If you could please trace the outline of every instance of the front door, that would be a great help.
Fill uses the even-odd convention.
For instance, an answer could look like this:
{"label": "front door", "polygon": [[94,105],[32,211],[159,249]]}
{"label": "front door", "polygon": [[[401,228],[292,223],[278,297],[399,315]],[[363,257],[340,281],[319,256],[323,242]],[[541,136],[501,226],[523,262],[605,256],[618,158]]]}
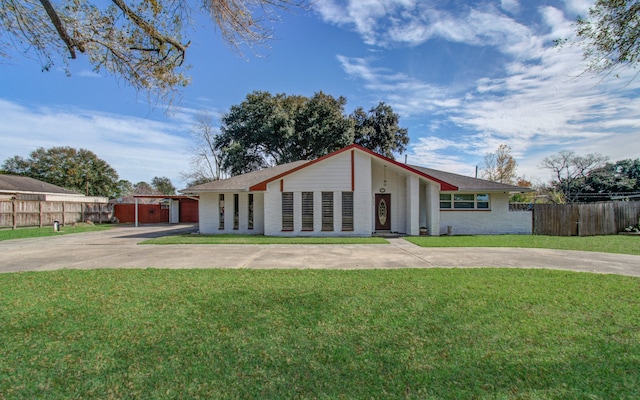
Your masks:
{"label": "front door", "polygon": [[382,231],[391,229],[390,203],[390,194],[375,194],[375,211],[376,215],[375,222],[375,227],[376,231]]}

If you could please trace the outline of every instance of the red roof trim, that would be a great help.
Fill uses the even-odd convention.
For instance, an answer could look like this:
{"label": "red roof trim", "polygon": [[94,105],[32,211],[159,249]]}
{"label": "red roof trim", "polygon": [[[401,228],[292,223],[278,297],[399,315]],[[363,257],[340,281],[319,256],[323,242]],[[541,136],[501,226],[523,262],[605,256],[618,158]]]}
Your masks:
{"label": "red roof trim", "polygon": [[418,175],[440,184],[443,191],[457,191],[458,187],[433,177],[420,171],[374,152],[357,144],[353,144],[299,166],[290,170],[270,178],[264,181],[250,187],[249,191],[265,191],[267,188],[267,184],[299,170],[339,154],[353,149],[357,149],[377,158],[404,169],[410,172]]}
{"label": "red roof trim", "polygon": [[436,182],[440,184],[442,191],[457,191],[459,188],[456,186],[431,176],[427,174],[413,168],[407,165],[386,157],[375,152],[371,150],[358,145],[353,144],[355,147],[371,155],[395,165],[400,167],[408,171],[416,174],[423,177]]}
{"label": "red roof trim", "polygon": [[249,190],[252,191],[265,191],[267,188],[267,184],[299,170],[306,167],[314,164],[338,154],[348,150],[354,145],[349,146],[326,155],[294,168],[285,172],[270,178],[264,181],[250,187]]}

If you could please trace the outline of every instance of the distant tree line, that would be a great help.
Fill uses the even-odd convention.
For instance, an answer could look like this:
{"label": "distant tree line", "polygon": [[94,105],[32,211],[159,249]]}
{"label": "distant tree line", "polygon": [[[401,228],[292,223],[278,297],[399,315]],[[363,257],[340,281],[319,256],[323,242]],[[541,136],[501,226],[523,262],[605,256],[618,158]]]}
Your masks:
{"label": "distant tree line", "polygon": [[[574,152],[564,150],[546,157],[541,161],[540,167],[551,171],[552,177],[549,182],[539,185],[536,189],[536,193],[524,194],[516,194],[511,198],[511,202],[534,202],[534,196],[539,196],[543,200],[535,200],[556,203],[566,203],[608,201],[616,197],[624,198],[626,196],[640,195],[640,159],[626,159],[608,163],[608,158],[599,154],[578,155]],[[483,178],[491,181],[531,188],[532,184],[523,177],[517,176],[516,171],[517,163],[511,154],[511,147],[501,144],[495,152],[485,155],[484,166],[481,172]]]}
{"label": "distant tree line", "polygon": [[548,191],[556,202],[583,202],[606,201],[614,197],[621,197],[633,195],[640,195],[640,159],[626,159],[613,162],[609,162],[607,157],[597,154],[578,155],[571,151],[563,151],[543,159],[541,167],[552,170],[553,177],[547,186]]}
{"label": "distant tree line", "polygon": [[5,160],[0,168],[0,173],[26,176],[59,186],[89,196],[99,196],[113,198],[140,194],[138,195],[160,194],[171,195],[175,194],[175,188],[168,177],[154,177],[150,183],[140,182],[134,185],[126,180],[120,180],[117,172],[105,161],[101,159],[94,153],[85,149],[77,149],[68,147],[54,147],[47,149],[41,147],[31,152],[27,158],[16,155]]}

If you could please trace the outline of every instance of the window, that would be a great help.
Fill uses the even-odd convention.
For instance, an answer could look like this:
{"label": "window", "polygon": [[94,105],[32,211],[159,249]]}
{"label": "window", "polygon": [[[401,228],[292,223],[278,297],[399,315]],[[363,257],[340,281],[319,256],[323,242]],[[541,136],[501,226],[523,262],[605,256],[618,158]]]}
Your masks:
{"label": "window", "polygon": [[225,218],[224,213],[224,194],[219,194],[219,229],[222,230],[224,229],[224,222]]}
{"label": "window", "polygon": [[234,212],[233,229],[238,231],[239,227],[239,194],[234,194]]}
{"label": "window", "polygon": [[474,197],[476,197],[472,194],[453,194],[454,202],[454,208],[457,209],[473,209],[474,207]]}
{"label": "window", "polygon": [[248,229],[250,230],[254,229],[254,206],[253,202],[254,198],[253,199],[253,194],[249,194],[248,197]]}
{"label": "window", "polygon": [[333,231],[333,192],[322,192],[322,231]]}
{"label": "window", "polygon": [[302,192],[302,231],[314,231],[314,214],[313,210],[314,194],[313,192]]}
{"label": "window", "polygon": [[471,210],[475,209],[482,210],[489,210],[490,198],[489,194],[465,194],[455,193],[453,194],[440,194],[440,209],[467,209]]}
{"label": "window", "polygon": [[293,231],[293,221],[294,217],[293,206],[293,192],[282,192],[282,231]]}
{"label": "window", "polygon": [[440,208],[443,209],[448,209],[452,208],[451,195],[452,194],[440,194]]}
{"label": "window", "polygon": [[354,227],[353,214],[353,192],[342,192],[342,231],[353,231]]}
{"label": "window", "polygon": [[487,194],[477,194],[476,197],[477,202],[477,206],[475,206],[479,209],[489,209],[489,195]]}

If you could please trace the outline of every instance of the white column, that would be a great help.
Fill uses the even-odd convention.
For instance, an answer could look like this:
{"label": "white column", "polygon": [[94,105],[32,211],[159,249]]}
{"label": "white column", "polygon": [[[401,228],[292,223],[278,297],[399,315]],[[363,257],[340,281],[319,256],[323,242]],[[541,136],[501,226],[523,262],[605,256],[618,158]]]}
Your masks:
{"label": "white column", "polygon": [[439,196],[440,192],[438,183],[428,183],[426,187],[426,200],[428,228],[428,235],[433,236],[440,236],[440,205]]}
{"label": "white column", "polygon": [[407,206],[406,208],[407,212],[406,229],[406,233],[410,235],[419,235],[419,188],[420,186],[418,177],[412,175],[407,178],[406,191]]}

